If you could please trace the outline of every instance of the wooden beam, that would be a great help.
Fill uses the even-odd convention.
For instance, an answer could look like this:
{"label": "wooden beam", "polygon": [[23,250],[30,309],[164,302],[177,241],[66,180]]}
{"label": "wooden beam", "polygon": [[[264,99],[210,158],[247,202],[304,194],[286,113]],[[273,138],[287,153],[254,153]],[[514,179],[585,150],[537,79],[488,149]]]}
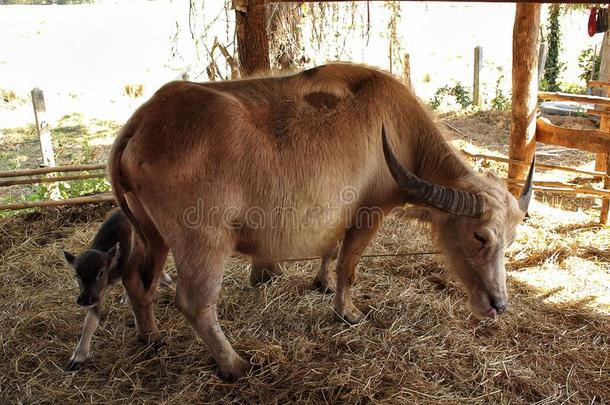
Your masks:
{"label": "wooden beam", "polygon": [[[601,178],[608,178],[610,181],[610,176],[608,176],[603,172],[583,170],[574,168],[536,162],[536,170],[541,169],[555,170]],[[529,169],[531,162],[523,162],[502,157],[483,154],[477,154],[468,152],[464,150],[460,151],[466,156],[473,159],[479,159],[495,161],[503,163],[508,163],[518,165],[520,165]]]}
{"label": "wooden beam", "polygon": [[3,187],[17,185],[33,184],[50,183],[55,183],[65,181],[79,180],[97,178],[106,178],[108,174],[104,173],[94,173],[90,174],[84,174],[64,176],[43,177],[25,178],[14,179],[6,180],[0,180],[0,187]]}
{"label": "wooden beam", "polygon": [[52,173],[63,172],[88,171],[99,170],[107,168],[104,162],[103,164],[75,165],[70,165],[50,167],[37,168],[29,169],[24,169],[8,171],[4,171],[0,172],[0,178],[20,177],[24,176],[28,176]]}
{"label": "wooden beam", "polygon": [[564,128],[551,124],[549,120],[544,118],[538,118],[536,125],[536,136],[535,140],[538,142],[582,150],[595,153],[606,153],[610,152],[610,134],[599,130],[588,130]]}
{"label": "wooden beam", "polygon": [[[542,1],[536,0],[397,0],[400,1],[423,2],[468,3],[522,3],[545,4],[555,4],[553,3],[562,4],[600,4],[599,0],[546,0]],[[386,0],[266,0],[267,3],[288,3],[331,2],[343,2],[366,1],[377,2],[388,1]]]}
{"label": "wooden beam", "polygon": [[574,101],[575,102],[582,103],[598,105],[603,106],[610,107],[610,98],[604,97],[585,95],[570,94],[566,93],[542,92],[542,91],[538,93],[538,100],[543,100]]}
{"label": "wooden beam", "polygon": [[[536,116],[538,85],[538,56],[539,50],[540,4],[526,4],[518,3],[516,7],[516,11],[513,32],[512,83],[513,95],[512,93],[511,132],[509,158],[521,161],[531,161],[535,152]],[[527,169],[519,165],[509,164],[508,177],[512,179],[524,179]],[[521,192],[520,188],[513,185],[509,185],[509,190],[516,195]]]}
{"label": "wooden beam", "polygon": [[110,201],[115,201],[114,196],[109,193],[95,195],[57,200],[48,200],[32,202],[12,203],[0,204],[0,210],[14,210],[30,208],[37,208],[57,206],[82,204],[89,203],[96,203]]}
{"label": "wooden beam", "polygon": [[[568,194],[585,195],[600,198],[606,198],[610,197],[610,191],[587,186],[581,186],[565,184],[556,182],[556,186],[538,185],[534,185],[533,190],[562,194]],[[525,181],[510,179],[505,179],[508,183],[518,185],[520,189]],[[539,183],[538,181],[533,183]]]}
{"label": "wooden beam", "polygon": [[248,0],[247,2],[239,1],[240,5],[235,7],[236,19],[236,32],[241,76],[244,77],[259,73],[268,71],[270,68],[269,53],[269,46],[266,28],[266,11],[265,0]]}

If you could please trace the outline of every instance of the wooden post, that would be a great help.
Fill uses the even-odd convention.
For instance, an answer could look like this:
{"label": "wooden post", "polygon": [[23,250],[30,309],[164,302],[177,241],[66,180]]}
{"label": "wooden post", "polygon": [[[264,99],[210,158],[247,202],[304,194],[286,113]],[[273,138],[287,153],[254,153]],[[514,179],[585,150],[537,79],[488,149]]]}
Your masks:
{"label": "wooden post", "polygon": [[55,167],[55,160],[49,124],[46,117],[46,109],[44,97],[42,90],[38,88],[34,88],[31,92],[31,97],[35,116],[35,120],[38,134],[41,148],[43,162],[43,166],[48,167]]}
{"label": "wooden post", "polygon": [[[610,167],[609,154],[598,153],[596,161],[596,172],[598,167],[601,167],[600,171],[604,171],[608,174],[610,171]],[[608,225],[609,214],[610,206],[610,200],[606,198],[603,198],[602,201],[600,223],[604,225]],[[610,117],[606,114],[602,114],[600,121],[600,130],[606,132],[610,133]],[[606,189],[610,189],[610,179],[604,177],[603,188]]]}
{"label": "wooden post", "polygon": [[539,52],[538,73],[538,81],[539,87],[544,75],[545,69],[546,60],[548,55],[548,44],[545,42],[541,42]]}
{"label": "wooden post", "polygon": [[[46,167],[55,167],[56,165],[49,123],[46,116],[46,107],[44,97],[42,90],[38,88],[34,88],[31,92],[31,95],[37,130],[38,133],[42,156],[42,165]],[[59,188],[57,184],[54,184],[49,187],[49,192],[51,200],[58,200],[61,198]],[[53,174],[49,174],[49,176],[53,176]]]}
{"label": "wooden post", "polygon": [[[509,158],[526,162],[530,162],[535,152],[536,110],[537,106],[538,78],[539,29],[541,4],[531,4],[517,3],[513,32],[512,87],[513,87],[511,116],[512,122],[509,154]],[[508,178],[520,180],[525,178],[527,168],[519,165],[509,164]],[[513,194],[518,195],[521,190],[513,185],[508,187]]]}
{"label": "wooden post", "polygon": [[410,60],[410,55],[409,53],[405,53],[403,61],[403,80],[406,85],[410,88],[411,88],[411,81]]}
{"label": "wooden post", "polygon": [[[600,52],[600,58],[601,60],[598,80],[603,81],[610,81],[610,31],[606,31],[604,35]],[[608,89],[603,87],[599,89],[599,93],[594,94],[605,97],[608,96]]]}
{"label": "wooden post", "polygon": [[[605,172],[607,168],[607,164],[608,154],[606,153],[598,153],[596,154],[595,167],[594,171]],[[596,176],[598,177],[595,177],[596,180],[601,180],[601,177]],[[601,127],[601,120],[600,122],[600,129]]]}
{"label": "wooden post", "polygon": [[483,54],[483,49],[480,45],[474,48],[474,64],[473,87],[473,104],[476,106],[480,106],[482,102],[480,94],[480,73],[482,68]]}
{"label": "wooden post", "polygon": [[236,16],[236,33],[237,39],[239,60],[242,78],[257,73],[264,72],[270,69],[268,38],[266,28],[266,11],[265,0],[233,0]]}

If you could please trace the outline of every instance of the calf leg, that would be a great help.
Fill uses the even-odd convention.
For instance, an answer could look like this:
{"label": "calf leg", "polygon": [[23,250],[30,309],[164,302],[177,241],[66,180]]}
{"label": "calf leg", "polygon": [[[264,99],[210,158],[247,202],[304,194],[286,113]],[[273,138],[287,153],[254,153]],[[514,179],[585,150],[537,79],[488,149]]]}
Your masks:
{"label": "calf leg", "polygon": [[89,357],[90,345],[92,337],[99,324],[101,302],[96,305],[88,309],[85,318],[83,326],[82,335],[66,367],[66,371],[74,371],[80,368],[80,367],[87,359]]}
{"label": "calf leg", "polygon": [[[163,242],[159,241],[156,243],[151,243],[148,248],[141,248],[132,250],[128,272],[123,279],[124,286],[128,296],[128,300],[135,318],[138,338],[148,343],[158,339],[156,320],[153,311],[153,307],[156,289],[163,272],[163,268],[168,252],[167,246]],[[144,279],[148,279],[151,284],[145,285]]]}
{"label": "calf leg", "polygon": [[[166,272],[162,272],[162,274],[160,280],[160,285],[165,288],[170,288],[172,281],[172,279]],[[127,292],[124,292],[120,297],[118,301],[119,304],[128,304],[129,300]]]}
{"label": "calf leg", "polygon": [[250,275],[249,279],[250,285],[254,287],[259,286],[268,282],[274,278],[283,274],[282,266],[277,262],[272,262],[260,260],[253,258],[252,261]]}
{"label": "calf leg", "polygon": [[235,352],[222,331],[218,322],[217,313],[217,301],[224,271],[223,267],[227,254],[221,250],[207,249],[203,251],[198,249],[195,251],[178,253],[174,252],[177,265],[178,275],[175,301],[176,305],[198,334],[203,339],[217,364],[220,377],[224,379],[236,380],[244,376],[250,367],[250,363],[244,360]]}
{"label": "calf leg", "polygon": [[334,304],[335,310],[339,316],[350,324],[354,324],[363,319],[364,315],[353,303],[351,296],[351,287],[355,278],[355,269],[363,252],[370,242],[376,233],[382,220],[382,216],[378,213],[372,212],[367,214],[368,211],[362,213],[361,217],[357,220],[355,225],[348,230],[345,236],[339,256],[336,270],[337,276],[337,290],[335,295]]}

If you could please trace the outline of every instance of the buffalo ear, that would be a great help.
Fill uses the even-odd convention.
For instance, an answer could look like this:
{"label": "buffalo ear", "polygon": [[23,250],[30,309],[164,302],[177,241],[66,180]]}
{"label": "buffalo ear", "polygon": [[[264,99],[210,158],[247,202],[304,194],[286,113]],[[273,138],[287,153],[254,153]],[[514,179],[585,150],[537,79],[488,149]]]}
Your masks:
{"label": "buffalo ear", "polygon": [[501,181],[500,177],[494,171],[490,170],[485,173],[485,176],[488,178],[496,181],[499,182]]}
{"label": "buffalo ear", "polygon": [[437,223],[441,221],[445,218],[447,214],[440,210],[431,207],[423,206],[411,206],[406,208],[402,207],[393,210],[393,212],[398,218],[403,219],[414,219],[421,222],[426,223]]}
{"label": "buffalo ear", "polygon": [[75,256],[68,252],[64,250],[63,253],[65,260],[69,265],[73,267],[74,266]]}
{"label": "buffalo ear", "polygon": [[106,252],[109,262],[109,269],[111,269],[115,268],[118,262],[118,260],[121,254],[120,247],[119,243],[116,243],[111,249]]}

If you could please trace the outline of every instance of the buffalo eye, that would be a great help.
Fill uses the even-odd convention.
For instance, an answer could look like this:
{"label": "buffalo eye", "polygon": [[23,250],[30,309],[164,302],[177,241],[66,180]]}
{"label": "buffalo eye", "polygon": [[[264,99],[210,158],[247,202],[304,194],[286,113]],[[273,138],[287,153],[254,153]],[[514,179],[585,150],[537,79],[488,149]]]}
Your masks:
{"label": "buffalo eye", "polygon": [[488,241],[484,236],[479,233],[475,232],[474,234],[474,238],[479,242],[480,242],[482,246],[486,246],[488,242]]}

